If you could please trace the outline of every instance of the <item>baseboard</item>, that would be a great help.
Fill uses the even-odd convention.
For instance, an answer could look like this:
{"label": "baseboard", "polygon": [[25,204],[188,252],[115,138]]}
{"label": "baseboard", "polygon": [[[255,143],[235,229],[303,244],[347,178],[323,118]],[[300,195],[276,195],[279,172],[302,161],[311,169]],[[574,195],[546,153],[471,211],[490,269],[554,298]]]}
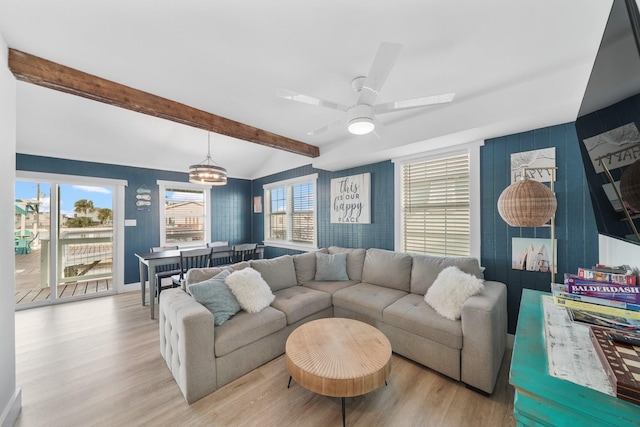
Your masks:
{"label": "baseboard", "polygon": [[0,427],[13,427],[19,415],[22,408],[21,396],[22,390],[21,388],[16,388],[15,392],[5,408],[0,418]]}
{"label": "baseboard", "polygon": [[[141,286],[140,282],[133,282],[135,283],[130,283],[123,285],[122,286],[118,288],[118,293],[134,292],[135,291],[140,292],[141,288]],[[148,292],[148,287],[147,289],[147,294]],[[147,282],[147,286],[149,285]]]}

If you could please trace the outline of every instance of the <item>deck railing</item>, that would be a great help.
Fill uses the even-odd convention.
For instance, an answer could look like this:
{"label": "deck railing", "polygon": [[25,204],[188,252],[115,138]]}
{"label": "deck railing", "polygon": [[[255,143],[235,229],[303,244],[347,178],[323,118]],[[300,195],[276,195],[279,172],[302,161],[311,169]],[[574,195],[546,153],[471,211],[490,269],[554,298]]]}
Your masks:
{"label": "deck railing", "polygon": [[[112,277],[113,243],[113,232],[111,228],[83,228],[62,230],[58,238],[58,272],[57,283],[78,282]],[[40,237],[41,254],[41,266],[40,279],[42,287],[48,287],[49,255],[50,240],[46,236]]]}

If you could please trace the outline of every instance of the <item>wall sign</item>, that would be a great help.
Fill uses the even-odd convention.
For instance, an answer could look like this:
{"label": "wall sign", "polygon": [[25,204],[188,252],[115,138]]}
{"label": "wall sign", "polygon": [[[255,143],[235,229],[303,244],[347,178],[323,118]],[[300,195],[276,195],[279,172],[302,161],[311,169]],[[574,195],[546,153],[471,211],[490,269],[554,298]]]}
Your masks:
{"label": "wall sign", "polygon": [[140,211],[149,212],[151,208],[151,190],[145,185],[141,185],[136,191],[136,210]]}
{"label": "wall sign", "polygon": [[332,223],[357,224],[371,224],[370,183],[370,173],[355,175],[332,179],[331,182],[331,213],[330,218]]}
{"label": "wall sign", "polygon": [[555,157],[556,159],[555,147],[551,147],[532,151],[513,153],[511,155],[511,184],[522,178],[523,168],[542,168],[540,169],[530,169],[526,171],[527,178],[541,182],[550,182],[552,179],[552,170],[543,168],[553,168],[556,166]]}

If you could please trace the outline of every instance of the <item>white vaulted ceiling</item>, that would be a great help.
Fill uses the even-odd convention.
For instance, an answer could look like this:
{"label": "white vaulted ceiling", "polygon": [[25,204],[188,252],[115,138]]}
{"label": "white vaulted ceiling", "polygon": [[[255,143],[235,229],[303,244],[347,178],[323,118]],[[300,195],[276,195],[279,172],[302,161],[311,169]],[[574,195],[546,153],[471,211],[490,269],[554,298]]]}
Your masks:
{"label": "white vaulted ceiling", "polygon": [[[224,117],[319,147],[321,155],[314,159],[219,135],[212,135],[212,157],[229,171],[231,177],[251,179],[310,163],[322,169],[338,170],[440,147],[505,135],[575,120],[611,6],[608,0],[529,0],[437,1],[311,0],[231,1],[155,0],[93,2],[78,0],[0,0],[0,31],[9,47]],[[17,152],[22,153],[185,172],[189,165],[204,159],[207,147],[207,132],[194,128],[18,81]],[[457,93],[453,103],[378,116],[386,129],[382,135],[353,136],[341,128],[311,137],[307,132],[340,118],[341,112],[284,100],[275,95],[282,88],[349,105],[356,99],[350,83],[353,78],[367,73],[381,41],[401,43],[404,47],[377,99],[384,102],[451,92]]]}

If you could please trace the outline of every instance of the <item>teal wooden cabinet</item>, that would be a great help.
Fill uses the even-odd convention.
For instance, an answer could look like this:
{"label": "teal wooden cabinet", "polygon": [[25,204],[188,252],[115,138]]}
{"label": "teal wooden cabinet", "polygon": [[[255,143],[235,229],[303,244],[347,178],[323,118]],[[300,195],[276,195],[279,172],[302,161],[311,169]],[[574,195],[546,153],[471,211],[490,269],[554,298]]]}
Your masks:
{"label": "teal wooden cabinet", "polygon": [[594,390],[549,375],[545,340],[543,307],[541,297],[547,293],[524,289],[522,296],[510,371],[510,383],[515,387],[514,414],[518,426],[541,426],[566,427],[640,426],[640,406]]}

